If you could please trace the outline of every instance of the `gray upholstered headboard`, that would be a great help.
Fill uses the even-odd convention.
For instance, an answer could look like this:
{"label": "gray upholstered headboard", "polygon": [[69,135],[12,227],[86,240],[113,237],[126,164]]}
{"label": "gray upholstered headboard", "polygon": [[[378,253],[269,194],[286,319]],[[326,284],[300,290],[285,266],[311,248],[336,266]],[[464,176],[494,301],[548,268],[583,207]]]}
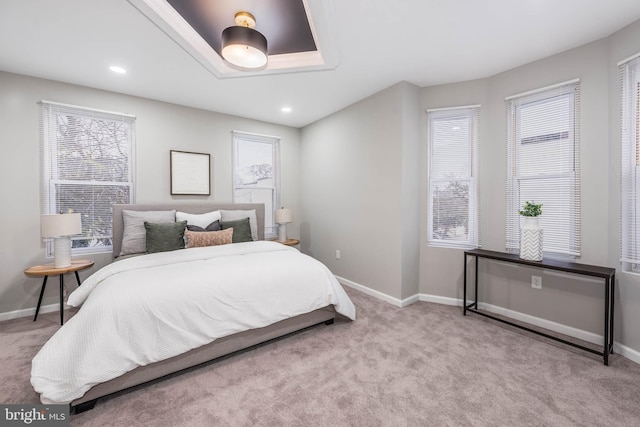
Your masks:
{"label": "gray upholstered headboard", "polygon": [[265,208],[264,204],[242,203],[208,203],[192,204],[170,203],[165,203],[161,204],[113,204],[113,257],[120,256],[123,233],[123,225],[122,210],[148,211],[169,210],[176,210],[193,214],[199,214],[221,209],[226,210],[251,210],[255,209],[258,231],[258,239],[264,240]]}

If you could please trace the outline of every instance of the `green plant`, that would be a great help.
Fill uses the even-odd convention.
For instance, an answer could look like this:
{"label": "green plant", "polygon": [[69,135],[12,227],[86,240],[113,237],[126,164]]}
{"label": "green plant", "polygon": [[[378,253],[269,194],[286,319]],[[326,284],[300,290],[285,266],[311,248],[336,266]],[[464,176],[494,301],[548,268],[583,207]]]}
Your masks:
{"label": "green plant", "polygon": [[541,206],[542,208],[543,204],[537,204],[527,201],[526,200],[522,210],[519,210],[519,214],[523,216],[530,217],[536,217],[541,215],[542,211]]}

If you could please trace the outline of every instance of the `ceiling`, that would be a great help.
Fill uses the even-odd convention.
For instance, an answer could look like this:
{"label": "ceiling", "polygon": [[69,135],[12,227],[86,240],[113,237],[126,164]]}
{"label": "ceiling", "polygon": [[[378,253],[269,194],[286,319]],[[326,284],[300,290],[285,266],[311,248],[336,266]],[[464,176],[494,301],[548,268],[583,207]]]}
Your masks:
{"label": "ceiling", "polygon": [[[313,24],[322,23],[317,30],[325,35],[320,47],[333,52],[334,58],[329,69],[270,74],[250,73],[244,77],[224,78],[215,75],[191,54],[130,2],[122,0],[0,0],[0,70],[92,87],[297,127],[302,127],[400,81],[405,81],[424,86],[482,78],[605,37],[640,18],[640,0],[404,0],[395,2],[384,0],[307,0]],[[236,7],[249,10],[265,0],[235,0]],[[109,65],[119,65],[127,69],[127,74],[119,75],[109,71]],[[322,4],[322,16],[315,15],[315,4]],[[291,113],[281,112],[283,106],[291,106]]]}
{"label": "ceiling", "polygon": [[[256,25],[255,29],[264,35],[268,41],[268,55],[283,54],[317,50],[302,0],[261,0],[245,12],[251,13],[256,19]],[[239,11],[236,0],[166,0],[171,5],[220,56],[222,33],[225,28],[236,25],[234,21],[235,13]]]}

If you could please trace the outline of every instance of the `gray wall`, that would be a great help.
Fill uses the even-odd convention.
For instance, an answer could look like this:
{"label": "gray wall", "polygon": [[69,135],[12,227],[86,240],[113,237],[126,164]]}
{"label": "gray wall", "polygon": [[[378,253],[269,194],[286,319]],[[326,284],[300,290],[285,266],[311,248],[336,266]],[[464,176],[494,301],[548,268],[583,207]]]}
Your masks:
{"label": "gray wall", "polygon": [[[481,239],[483,248],[501,251],[505,249],[505,179],[506,175],[505,144],[506,115],[504,97],[576,78],[581,78],[582,255],[577,262],[619,267],[619,90],[616,62],[640,50],[640,21],[608,38],[481,80],[424,88],[422,94],[422,109],[460,105],[481,104],[480,142]],[[603,334],[603,285],[599,283],[568,276],[561,277],[534,269],[510,266],[493,262],[480,262],[481,300],[502,308],[538,317],[599,335]],[[441,297],[462,299],[463,251],[428,247],[424,234],[421,249],[420,293]],[[616,341],[635,350],[640,350],[640,331],[632,326],[640,323],[640,292],[638,276],[618,271],[618,292],[616,296]],[[543,290],[533,290],[530,284],[532,274],[543,276]],[[426,232],[426,215],[422,215],[422,229]],[[423,180],[422,194],[426,194],[426,180]],[[423,209],[426,209],[426,196],[423,196]],[[426,123],[422,127],[426,141]]]}
{"label": "gray wall", "polygon": [[[421,214],[420,265],[420,292],[441,297],[462,299],[462,251],[458,249],[431,247],[426,244],[428,237],[428,193],[427,125],[426,110],[430,108],[442,108],[475,105],[483,105],[480,112],[479,139],[479,176],[483,178],[492,177],[500,185],[504,186],[504,175],[500,173],[502,163],[497,171],[491,167],[485,167],[487,159],[498,163],[506,157],[501,153],[497,158],[495,153],[491,154],[487,149],[488,136],[487,131],[490,119],[486,113],[488,98],[488,79],[467,82],[423,88],[421,96],[421,137],[424,147],[421,157],[422,173],[420,179]],[[481,179],[480,184],[480,230],[483,247],[486,226],[495,219],[483,214],[485,205],[494,205],[504,207],[503,191],[490,191]],[[501,200],[494,200],[497,196]],[[499,138],[498,143],[504,138]]]}
{"label": "gray wall", "polygon": [[[487,79],[450,85],[424,88],[422,95],[422,109],[460,105],[481,104],[479,169],[481,200],[481,242],[484,249],[505,251],[505,230],[506,128],[505,97],[579,77],[581,81],[582,255],[579,262],[600,265],[609,265],[607,241],[609,214],[608,204],[601,201],[608,199],[608,117],[609,113],[608,94],[607,40],[600,41],[505,72]],[[535,269],[515,268],[490,262],[481,262],[480,275],[483,290],[481,300],[497,306],[595,333],[603,333],[603,286],[596,283],[572,280],[547,274]],[[421,252],[421,293],[462,299],[463,257],[461,250],[428,247],[424,238]],[[532,274],[543,276],[543,290],[533,290],[530,285]],[[426,179],[423,183],[423,195],[427,192]],[[426,214],[422,227],[426,229]]]}
{"label": "gray wall", "polygon": [[[419,226],[418,186],[414,177],[419,167],[417,155],[420,149],[418,137],[418,88],[407,83],[399,83],[327,117],[303,129],[300,163],[303,218],[302,231],[302,250],[325,263],[335,274],[398,299],[409,293],[413,296],[417,292],[418,265],[417,260],[418,240],[406,234],[416,234]],[[335,258],[335,250],[341,250],[341,260]]]}
{"label": "gray wall", "polygon": [[[616,62],[640,50],[640,20],[607,38],[483,79],[420,89],[419,114],[415,114],[411,86],[395,86],[376,94],[303,129],[301,150],[303,225],[304,249],[324,262],[338,275],[399,299],[408,299],[417,292],[450,304],[462,298],[463,255],[461,250],[427,247],[427,190],[426,109],[481,104],[479,165],[480,169],[480,229],[483,248],[503,251],[505,238],[506,119],[504,97],[576,78],[581,78],[582,253],[579,262],[619,267],[619,216],[619,91]],[[545,271],[481,261],[480,279],[485,285],[481,299],[497,307],[540,318],[599,335],[603,333],[603,287],[601,283],[570,276],[559,276]],[[618,271],[616,302],[616,342],[640,352],[640,330],[633,327],[640,323],[640,277]],[[404,282],[415,270],[409,255],[418,235],[419,239],[419,290]],[[404,226],[415,222],[409,201],[413,194],[419,202],[419,230]],[[533,274],[543,277],[543,290],[533,290],[529,283]],[[420,147],[413,146],[411,132],[417,132]],[[335,260],[335,249],[342,249],[342,260]],[[417,154],[420,160],[416,169],[410,159]]]}
{"label": "gray wall", "polygon": [[[213,200],[231,200],[231,129],[282,136],[283,204],[292,207],[296,221],[287,228],[290,235],[302,239],[301,249],[324,262],[334,273],[402,301],[420,292],[449,302],[462,297],[462,250],[427,247],[427,195],[426,108],[481,104],[480,135],[480,214],[482,247],[504,251],[505,223],[505,96],[580,77],[581,81],[582,177],[582,263],[619,266],[619,95],[617,62],[640,51],[640,20],[607,38],[485,79],[420,89],[408,83],[399,83],[300,130],[91,89],[0,72],[0,140],[5,154],[0,172],[4,205],[0,218],[2,240],[0,291],[0,313],[35,306],[40,282],[23,276],[24,267],[46,261],[39,236],[40,176],[37,101],[43,99],[137,114],[137,193],[139,202],[169,201],[168,149],[210,152],[213,156]],[[598,334],[602,333],[602,286],[598,283],[551,275],[537,270],[483,262],[479,277],[486,285],[482,298],[491,304]],[[640,280],[638,276],[618,271],[616,302],[616,341],[640,352]],[[530,288],[530,275],[543,275],[543,289],[539,291]],[[44,303],[56,302],[56,293],[52,286]],[[110,262],[110,256],[95,256],[98,266]],[[334,258],[339,248],[343,259]]]}
{"label": "gray wall", "polygon": [[[0,314],[17,310],[35,307],[41,283],[40,279],[24,277],[23,270],[31,265],[48,262],[40,236],[41,188],[40,146],[38,130],[39,117],[38,100],[47,100],[113,111],[136,114],[136,202],[201,201],[207,200],[232,201],[231,131],[236,130],[280,136],[282,165],[281,172],[282,193],[281,200],[283,205],[292,208],[296,222],[288,225],[288,235],[298,238],[300,213],[299,194],[299,163],[300,133],[298,129],[261,122],[68,84],[0,72],[0,142],[3,152],[0,174],[3,207],[0,211],[0,235],[2,239],[0,259]],[[211,197],[183,196],[171,196],[169,186],[169,153],[171,149],[210,153],[212,157],[212,193]],[[109,253],[84,257],[97,261],[95,268],[80,273],[81,279],[112,260]],[[57,303],[57,278],[50,281],[43,304]],[[75,282],[70,275],[66,282],[71,285],[70,290],[75,289]]]}
{"label": "gray wall", "polygon": [[401,299],[407,299],[417,294],[419,289],[420,213],[420,181],[416,179],[420,174],[421,165],[420,158],[423,146],[420,137],[420,90],[416,87],[405,82],[402,86],[403,92],[402,157],[401,171],[402,175],[402,191],[401,222],[402,230],[401,253],[402,282],[401,287]]}
{"label": "gray wall", "polygon": [[[635,54],[640,52],[640,20],[635,23],[617,32],[608,39],[608,59],[607,64],[609,75],[608,98],[610,123],[608,135],[609,140],[608,151],[608,168],[609,172],[608,193],[609,221],[607,231],[607,240],[609,251],[608,265],[619,266],[620,250],[619,232],[620,222],[620,193],[619,186],[620,166],[620,155],[621,121],[619,104],[620,84],[617,63]],[[640,351],[640,292],[640,277],[636,274],[626,273],[618,269],[617,274],[616,319],[616,339],[635,350]]]}

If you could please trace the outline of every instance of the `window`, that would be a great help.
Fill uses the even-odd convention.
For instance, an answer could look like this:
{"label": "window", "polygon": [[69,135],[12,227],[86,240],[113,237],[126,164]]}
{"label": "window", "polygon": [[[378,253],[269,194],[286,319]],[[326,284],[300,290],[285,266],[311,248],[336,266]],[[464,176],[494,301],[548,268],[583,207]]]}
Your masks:
{"label": "window", "polygon": [[[44,179],[43,188],[43,211],[48,214],[73,211],[81,214],[83,234],[72,238],[72,253],[107,252],[112,250],[112,203],[133,203],[134,197],[133,171],[134,133],[135,116],[113,113],[42,101],[41,106],[41,133],[43,152]],[[49,257],[52,251],[49,243],[47,250]]]}
{"label": "window", "polygon": [[580,256],[580,203],[579,80],[573,81],[506,99],[507,119],[507,198],[506,250],[515,252],[519,250],[520,226],[524,221],[518,212],[526,201],[544,204],[539,222],[544,231],[543,250],[546,254],[571,257]]}
{"label": "window", "polygon": [[620,64],[622,121],[621,160],[621,260],[624,271],[640,272],[640,161],[640,55],[635,57]]}
{"label": "window", "polygon": [[233,202],[238,203],[265,203],[265,238],[272,238],[277,236],[277,228],[274,222],[274,211],[278,207],[279,195],[279,138],[275,137],[238,132],[233,131]]}
{"label": "window", "polygon": [[479,106],[446,109],[427,110],[429,132],[428,141],[430,165],[429,170],[429,230],[428,241],[430,245],[456,247],[479,247],[478,226],[478,203],[477,162]]}

